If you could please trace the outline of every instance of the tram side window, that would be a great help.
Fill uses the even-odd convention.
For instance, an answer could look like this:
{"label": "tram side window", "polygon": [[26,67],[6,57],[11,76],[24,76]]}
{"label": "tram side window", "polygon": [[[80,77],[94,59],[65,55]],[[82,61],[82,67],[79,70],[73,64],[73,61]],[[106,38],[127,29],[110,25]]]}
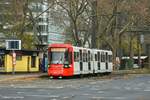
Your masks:
{"label": "tram side window", "polygon": [[91,56],[90,51],[88,51],[88,58],[87,56],[88,60],[89,62],[91,58],[90,56],[90,54]]}
{"label": "tram side window", "polygon": [[68,56],[69,60],[69,64],[72,64],[72,52],[69,52],[69,58]]}
{"label": "tram side window", "polygon": [[80,54],[80,61],[82,61],[82,50],[79,50]]}
{"label": "tram side window", "polygon": [[101,62],[105,62],[105,57],[104,53],[101,53]]}
{"label": "tram side window", "polygon": [[107,63],[109,59],[108,57],[108,54],[107,51],[105,55],[106,58],[105,59]]}
{"label": "tram side window", "polygon": [[88,60],[88,56],[86,52],[86,63]]}
{"label": "tram side window", "polygon": [[79,60],[79,52],[74,52],[74,58],[75,62],[78,62]]}
{"label": "tram side window", "polygon": [[64,59],[62,58],[64,60],[64,64],[70,64],[71,62],[71,53],[67,51],[69,50],[66,50],[64,55]]}
{"label": "tram side window", "polygon": [[87,60],[87,53],[84,52],[83,55],[83,62],[86,62]]}
{"label": "tram side window", "polygon": [[98,61],[100,61],[100,52],[98,52]]}
{"label": "tram side window", "polygon": [[101,53],[101,62],[103,62],[103,57],[102,54],[104,53]]}
{"label": "tram side window", "polygon": [[103,54],[104,62],[106,62],[106,56],[107,55]]}
{"label": "tram side window", "polygon": [[52,59],[51,55],[51,54],[52,53],[48,52],[48,64],[52,63],[51,62],[51,57]]}
{"label": "tram side window", "polygon": [[91,54],[91,61],[93,61],[93,54]]}
{"label": "tram side window", "polygon": [[95,61],[99,60],[97,58],[97,54],[95,54]]}

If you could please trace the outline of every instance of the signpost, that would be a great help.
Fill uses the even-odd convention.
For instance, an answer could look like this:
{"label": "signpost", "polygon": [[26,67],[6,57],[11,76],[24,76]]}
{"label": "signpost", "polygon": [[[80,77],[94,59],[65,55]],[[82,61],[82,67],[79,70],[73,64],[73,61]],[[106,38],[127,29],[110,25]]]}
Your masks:
{"label": "signpost", "polygon": [[6,50],[12,50],[12,73],[14,76],[15,72],[16,58],[16,56],[15,50],[21,50],[21,40],[17,40],[13,39],[11,40],[7,40],[5,41],[6,45]]}
{"label": "signpost", "polygon": [[13,49],[12,56],[12,74],[14,75],[15,74],[15,70],[16,60],[16,54],[14,50]]}

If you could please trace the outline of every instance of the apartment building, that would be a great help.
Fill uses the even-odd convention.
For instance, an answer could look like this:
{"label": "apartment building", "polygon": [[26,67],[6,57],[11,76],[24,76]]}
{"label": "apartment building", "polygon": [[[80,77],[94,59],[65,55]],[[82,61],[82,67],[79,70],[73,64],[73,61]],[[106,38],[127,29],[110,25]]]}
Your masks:
{"label": "apartment building", "polygon": [[[37,0],[30,2],[29,3],[29,9],[31,10],[35,24],[34,28],[30,30],[26,30],[29,31],[31,31],[32,35],[36,35],[37,39],[38,39],[42,42],[41,43],[40,45],[44,45],[46,46],[51,43],[63,43],[65,39],[65,36],[61,33],[63,33],[63,29],[62,29],[57,26],[52,24],[53,19],[51,18],[50,17],[49,11],[51,11],[47,8],[49,8],[49,4],[48,4],[47,0],[43,0],[35,1]],[[2,33],[5,31],[11,32],[9,30],[12,26],[9,22],[5,21],[8,20],[5,18],[9,17],[8,13],[6,14],[8,8],[10,10],[13,5],[12,3],[16,2],[22,2],[18,0],[10,1],[12,0],[0,0],[0,11],[1,9],[0,16],[0,26],[1,30],[0,31],[0,38],[4,39],[5,35]],[[10,19],[11,17],[13,12],[10,11]],[[17,11],[20,12],[20,16],[22,12],[19,11]],[[0,41],[1,43],[2,39]],[[15,19],[18,20],[20,19]],[[21,6],[20,4],[19,6]]]}
{"label": "apartment building", "polygon": [[47,45],[53,43],[64,43],[65,39],[65,36],[63,34],[63,29],[58,26],[52,24],[53,22],[52,23],[53,19],[50,16],[50,12],[49,5],[46,1],[48,0],[44,0],[43,2],[34,2],[31,4],[31,8],[34,16],[36,18],[38,15],[37,21],[36,19],[38,32],[38,37],[41,38],[42,42],[42,45]]}

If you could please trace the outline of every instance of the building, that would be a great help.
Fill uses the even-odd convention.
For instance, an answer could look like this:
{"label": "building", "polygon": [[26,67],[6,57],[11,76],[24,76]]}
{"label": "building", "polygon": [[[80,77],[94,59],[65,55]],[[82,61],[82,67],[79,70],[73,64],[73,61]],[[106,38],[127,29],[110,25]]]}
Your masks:
{"label": "building", "polygon": [[35,21],[36,26],[34,26],[38,31],[37,30],[38,34],[37,32],[38,40],[39,38],[42,42],[42,45],[47,45],[48,37],[48,29],[49,25],[48,16],[48,11],[44,12],[47,8],[48,10],[48,6],[47,2],[43,1],[44,2],[31,2],[31,4],[29,6],[30,10],[31,9],[33,16],[33,18],[36,18]]}
{"label": "building", "polygon": [[52,24],[53,22],[52,23],[53,19],[51,17],[49,11],[50,13],[49,4],[47,2],[47,0],[46,0],[42,2],[32,2],[30,6],[31,9],[35,18],[38,16],[37,21],[36,19],[37,24],[36,22],[37,26],[35,27],[37,27],[39,34],[38,32],[38,37],[42,40],[42,44],[40,45],[47,45],[53,43],[64,43],[65,39],[65,36],[61,33],[63,33],[63,29],[58,26]]}
{"label": "building", "polygon": [[65,39],[65,35],[63,33],[63,29],[59,28],[61,27],[54,26],[50,26],[49,29],[48,40],[48,44],[57,43],[64,43]]}
{"label": "building", "polygon": [[15,51],[16,53],[16,60],[17,61],[13,62],[12,51],[8,50],[7,50],[4,48],[0,48],[0,72],[3,73],[9,73],[13,71],[13,63],[15,64],[14,67],[14,72],[38,72],[39,70],[39,60],[38,53],[39,53],[38,51],[24,50]]}
{"label": "building", "polygon": [[[60,33],[63,33],[63,29],[60,29],[59,26],[57,26],[53,25],[53,19],[51,17],[49,11],[50,13],[49,5],[47,0],[34,0],[29,2],[30,4],[28,6],[30,9],[32,13],[35,24],[34,23],[33,29],[29,30],[24,30],[31,34],[35,35],[36,39],[35,41],[39,40],[40,41],[40,45],[44,45],[46,46],[50,43],[56,42],[60,42],[60,39],[62,44],[63,42],[65,37]],[[11,34],[10,28],[13,27],[10,22],[7,22],[7,17],[8,17],[12,18],[8,20],[12,21],[13,19],[17,20],[18,23],[20,20],[19,18],[23,16],[24,16],[23,11],[23,3],[19,3],[24,1],[17,0],[13,1],[9,0],[0,0],[0,11],[1,9],[0,16],[0,38],[5,31],[5,33],[9,33]],[[13,12],[11,11],[14,9],[14,5],[16,5],[19,4],[18,7],[19,8],[21,8],[20,10],[18,9],[15,11],[17,14],[17,15]],[[28,10],[27,16],[28,14],[31,18],[31,16]],[[11,13],[6,13],[9,12]],[[32,21],[31,22],[32,24]],[[34,33],[36,34],[33,34]]]}
{"label": "building", "polygon": [[[15,35],[13,35],[17,33],[16,31],[12,31],[14,30],[14,26],[19,24],[21,24],[17,22],[21,22],[21,18],[23,17],[23,10],[22,12],[23,7],[22,4],[19,3],[22,1],[18,0],[0,0],[0,12],[1,10],[0,15],[0,47],[5,47],[5,39],[9,39],[13,37],[14,39]],[[17,4],[17,7],[18,8],[14,9],[16,6]],[[15,30],[17,30],[16,28]],[[21,5],[18,5],[19,4]]]}

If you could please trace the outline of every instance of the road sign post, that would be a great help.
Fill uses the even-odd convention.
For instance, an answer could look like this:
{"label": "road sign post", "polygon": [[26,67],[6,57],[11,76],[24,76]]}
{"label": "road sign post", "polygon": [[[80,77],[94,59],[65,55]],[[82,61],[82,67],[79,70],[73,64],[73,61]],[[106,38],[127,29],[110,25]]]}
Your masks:
{"label": "road sign post", "polygon": [[16,60],[16,54],[14,50],[13,49],[12,56],[12,74],[14,75],[15,74],[15,70]]}

